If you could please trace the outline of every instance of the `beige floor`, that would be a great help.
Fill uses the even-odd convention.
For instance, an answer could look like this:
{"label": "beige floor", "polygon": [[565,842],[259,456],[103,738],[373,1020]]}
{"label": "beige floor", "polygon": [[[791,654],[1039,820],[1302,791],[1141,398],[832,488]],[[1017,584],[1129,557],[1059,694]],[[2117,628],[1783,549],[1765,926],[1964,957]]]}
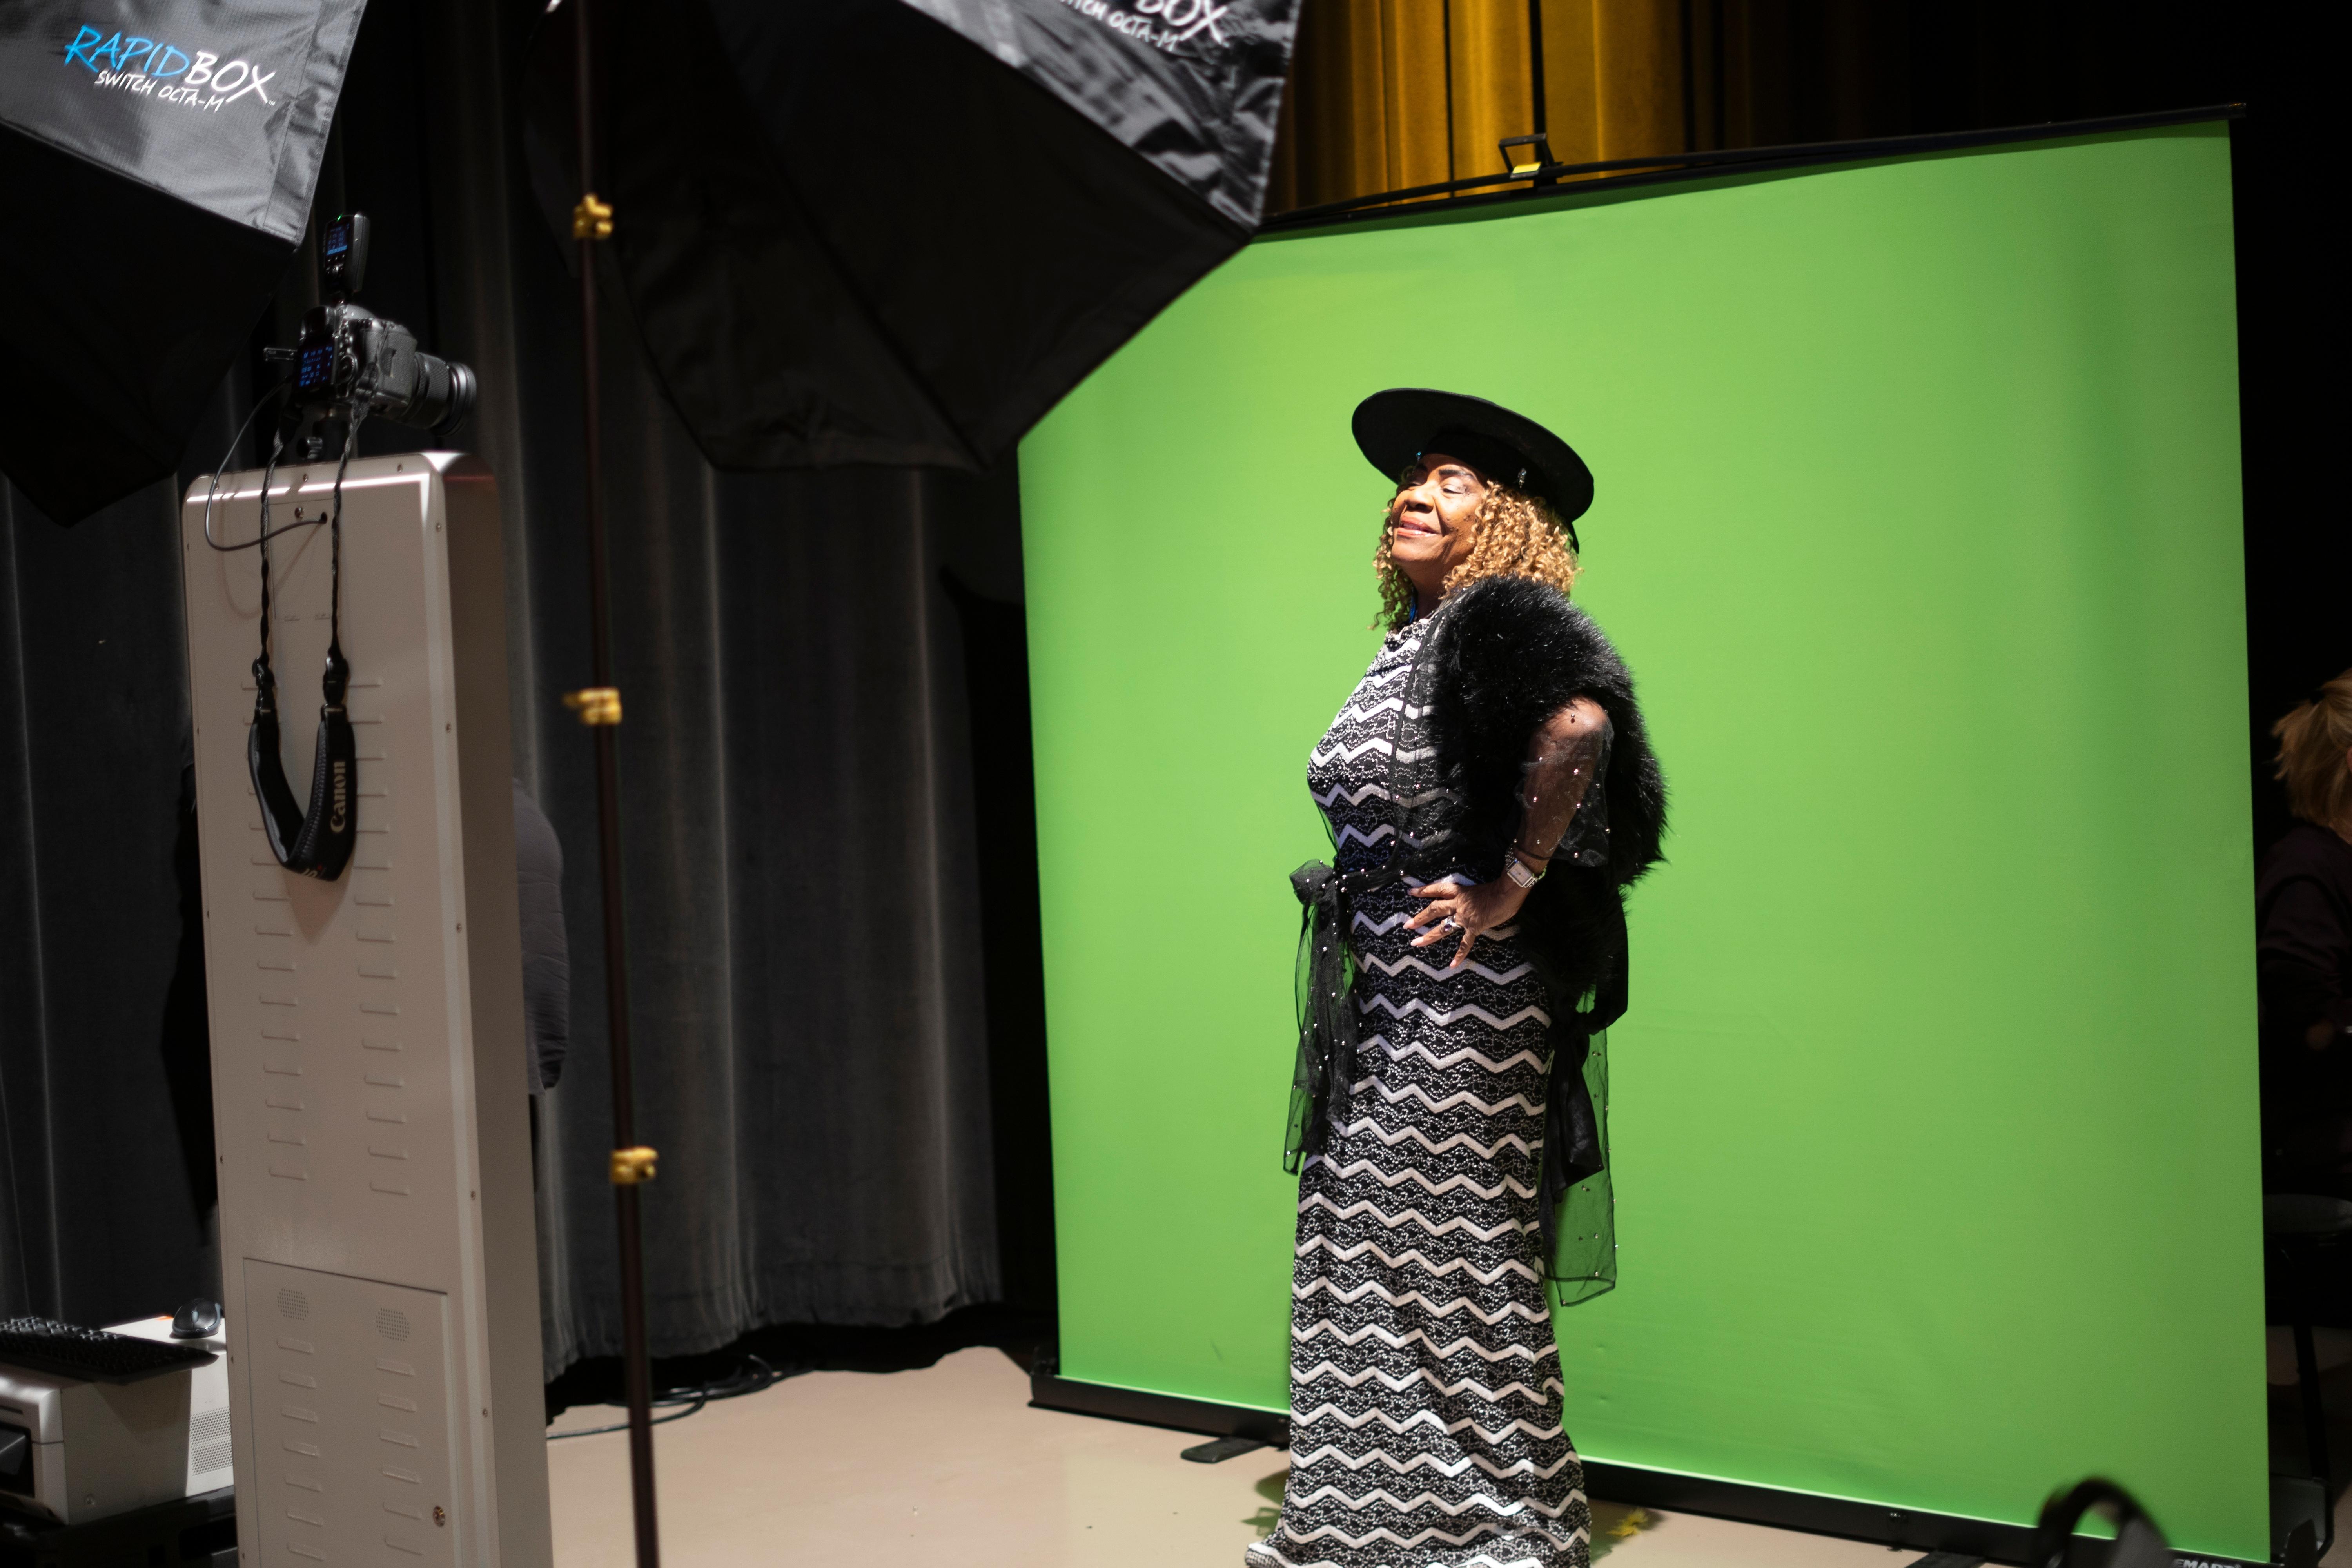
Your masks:
{"label": "beige floor", "polygon": [[[1285,1456],[1264,1450],[1210,1467],[1181,1461],[1179,1450],[1201,1439],[1149,1427],[1026,1408],[1026,1376],[1001,1352],[972,1348],[917,1373],[807,1374],[657,1428],[656,1458],[665,1561],[680,1568],[816,1565],[831,1568],[1239,1568],[1244,1546],[1266,1532],[1279,1498]],[[1596,1505],[1596,1556],[1619,1568],[1885,1568],[1912,1563],[1919,1554],[1686,1515],[1645,1513]],[[557,1568],[629,1568],[633,1555],[625,1439],[614,1434],[551,1442],[550,1456]],[[615,1415],[603,1407],[569,1411],[554,1430],[605,1424]]]}

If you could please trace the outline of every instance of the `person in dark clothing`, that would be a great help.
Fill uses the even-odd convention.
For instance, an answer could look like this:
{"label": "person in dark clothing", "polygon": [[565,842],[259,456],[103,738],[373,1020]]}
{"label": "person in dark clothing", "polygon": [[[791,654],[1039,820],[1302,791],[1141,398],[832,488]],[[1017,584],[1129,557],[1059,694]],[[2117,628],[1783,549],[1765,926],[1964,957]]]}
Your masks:
{"label": "person in dark clothing", "polygon": [[2276,765],[2297,822],[2265,858],[2258,879],[2258,961],[2265,1189],[2352,1195],[2352,669],[2325,684],[2273,727],[2281,744]]}
{"label": "person in dark clothing", "polygon": [[541,1126],[541,1095],[558,1082],[568,1049],[569,996],[568,944],[562,901],[562,854],[551,825],[520,779],[513,780],[513,795],[520,946],[521,959],[529,1093],[529,1125],[534,1187],[538,1184]]}
{"label": "person in dark clothing", "polygon": [[562,896],[562,853],[552,826],[520,779],[513,781],[513,796],[520,944],[534,1148],[537,1142],[538,1097],[558,1082],[568,1050],[569,1001],[569,960]]}
{"label": "person in dark clothing", "polygon": [[558,1082],[568,1050],[569,966],[562,894],[562,853],[551,824],[519,779],[513,782],[519,918],[526,1032],[531,1071],[530,1081],[533,1098]]}

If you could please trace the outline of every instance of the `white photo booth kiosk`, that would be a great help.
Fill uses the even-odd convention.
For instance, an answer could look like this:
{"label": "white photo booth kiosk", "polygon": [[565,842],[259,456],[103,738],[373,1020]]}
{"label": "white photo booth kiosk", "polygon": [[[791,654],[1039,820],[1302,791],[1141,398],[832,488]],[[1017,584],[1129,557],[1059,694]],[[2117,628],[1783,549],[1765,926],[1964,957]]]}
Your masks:
{"label": "white photo booth kiosk", "polygon": [[[495,484],[478,458],[435,453],[352,461],[341,481],[341,646],[352,669],[347,704],[356,740],[356,849],[333,882],[285,871],[270,850],[247,764],[262,596],[257,550],[215,551],[204,537],[207,481],[193,487],[184,509],[184,554],[240,1560],[249,1565],[423,1563],[541,1568],[551,1557],[513,845],[502,553]],[[279,535],[270,544],[273,648],[288,776],[305,801],[329,630],[331,530],[319,525]],[[272,529],[324,519],[334,506],[334,463],[281,466],[269,484]],[[223,545],[257,538],[261,474],[226,479],[212,500],[211,533]]]}

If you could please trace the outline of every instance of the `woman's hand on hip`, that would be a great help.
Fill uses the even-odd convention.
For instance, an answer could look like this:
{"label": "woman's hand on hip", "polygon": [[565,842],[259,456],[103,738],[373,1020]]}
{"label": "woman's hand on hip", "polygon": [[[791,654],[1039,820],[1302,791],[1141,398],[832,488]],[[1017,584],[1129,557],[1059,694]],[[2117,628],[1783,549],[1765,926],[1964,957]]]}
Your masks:
{"label": "woman's hand on hip", "polygon": [[1412,889],[1413,895],[1430,902],[1405,922],[1406,929],[1422,932],[1412,944],[1418,949],[1458,937],[1458,948],[1447,967],[1454,970],[1470,959],[1476,937],[1514,919],[1525,900],[1527,891],[1507,879],[1466,887],[1449,877]]}

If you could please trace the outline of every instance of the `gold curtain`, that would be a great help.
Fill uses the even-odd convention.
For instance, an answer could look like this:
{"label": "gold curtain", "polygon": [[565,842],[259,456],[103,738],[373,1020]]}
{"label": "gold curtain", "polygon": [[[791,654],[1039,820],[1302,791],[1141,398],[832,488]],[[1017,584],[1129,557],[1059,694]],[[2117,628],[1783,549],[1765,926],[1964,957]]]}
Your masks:
{"label": "gold curtain", "polygon": [[1573,163],[1693,152],[2017,125],[2228,100],[2243,90],[2248,31],[2221,0],[2134,10],[2107,0],[2052,0],[2038,8],[1983,0],[1303,0],[1289,91],[1285,96],[1265,213],[1503,172],[1497,141],[1543,130],[1556,160]]}
{"label": "gold curtain", "polygon": [[1687,151],[1701,132],[1706,91],[1694,89],[1694,63],[1707,58],[1709,39],[1686,37],[1686,0],[1305,0],[1266,207],[1271,212],[1504,170],[1497,142],[1542,129],[1556,160],[1573,163]]}

